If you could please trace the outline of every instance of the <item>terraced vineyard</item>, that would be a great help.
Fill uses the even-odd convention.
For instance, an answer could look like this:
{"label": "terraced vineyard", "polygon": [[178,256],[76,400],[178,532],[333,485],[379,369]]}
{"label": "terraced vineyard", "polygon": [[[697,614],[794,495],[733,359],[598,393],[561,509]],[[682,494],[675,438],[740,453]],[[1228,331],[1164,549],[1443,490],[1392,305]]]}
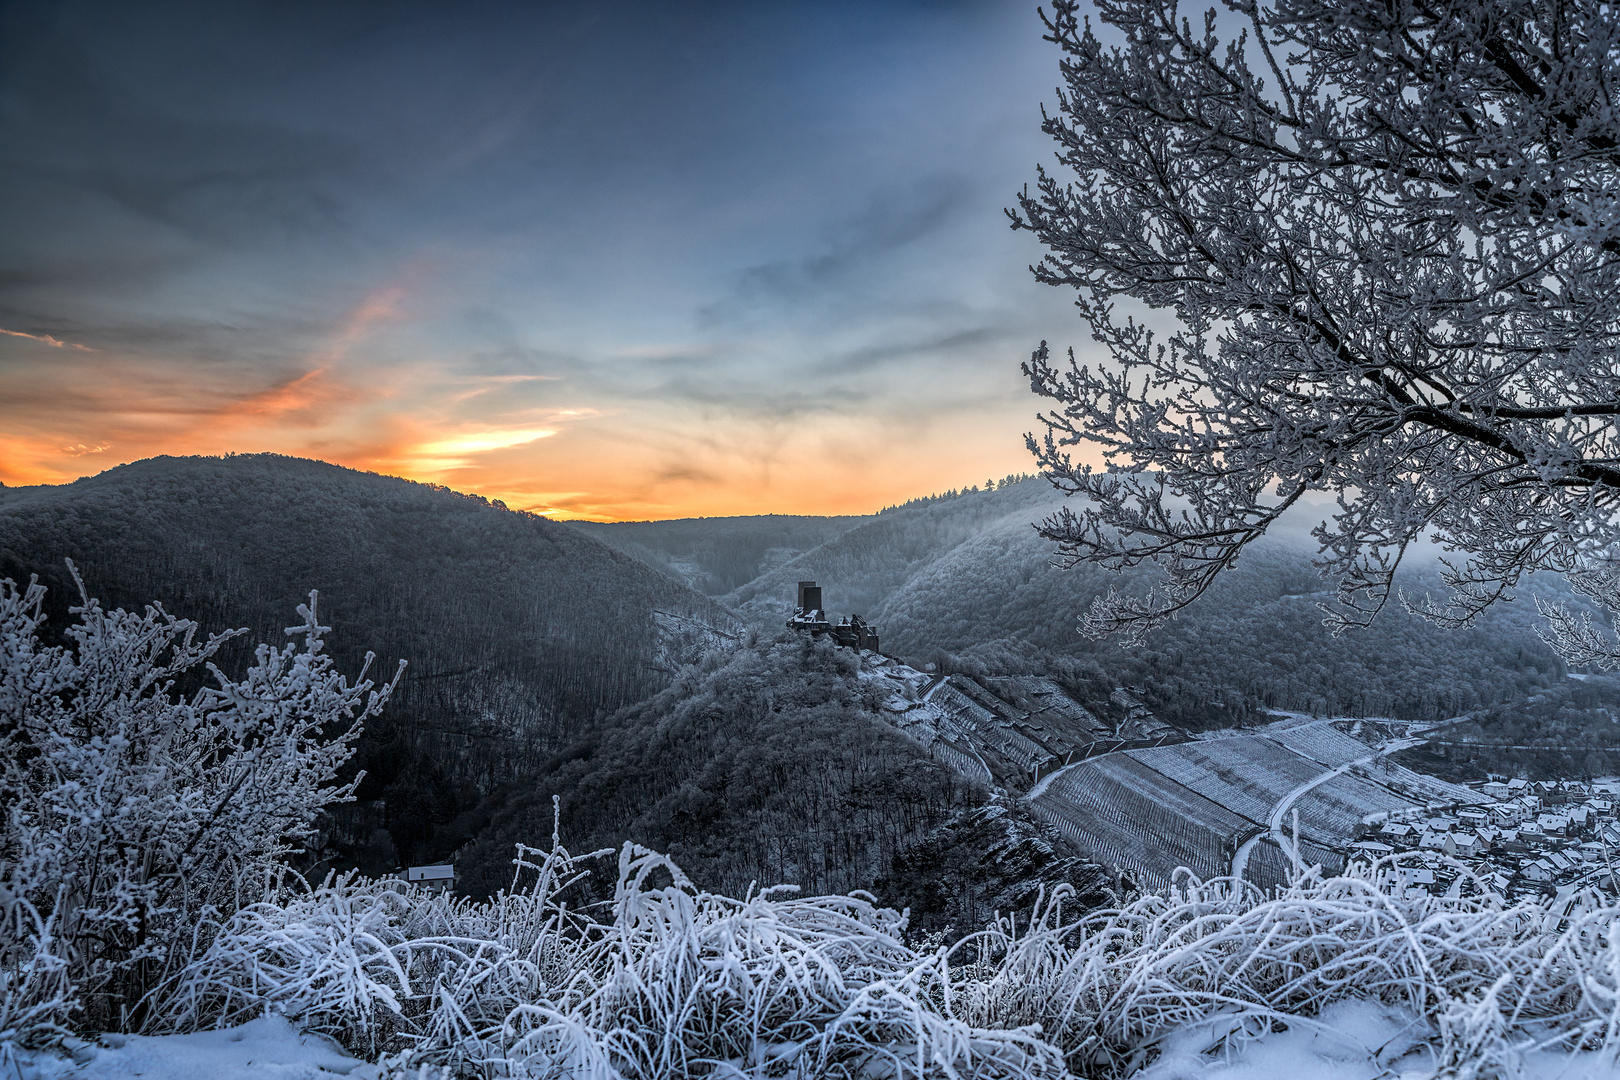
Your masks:
{"label": "terraced vineyard", "polygon": [[1310,760],[1330,768],[1335,768],[1368,754],[1371,748],[1366,744],[1326,724],[1312,724],[1288,729],[1268,731],[1265,737]]}
{"label": "terraced vineyard", "polygon": [[954,677],[934,688],[927,700],[945,716],[944,732],[957,742],[967,740],[991,750],[1014,763],[1027,775],[1039,763],[1050,759],[1053,755],[1047,748],[1015,727],[1014,722],[988,708],[962,687],[956,685]]}
{"label": "terraced vineyard", "polygon": [[1113,735],[1108,725],[1068,695],[1055,681],[1042,676],[1026,675],[988,678],[982,680],[993,692],[1027,716],[1030,721],[1068,743],[1064,749]]}
{"label": "terraced vineyard", "polygon": [[1237,837],[1253,827],[1253,823],[1125,755],[1110,755],[1077,765],[1055,778],[1031,805],[1041,814],[1102,857],[1135,872],[1149,884],[1162,887],[1176,867],[1185,866],[1204,878],[1226,872]]}
{"label": "terraced vineyard", "polygon": [[[1021,791],[1034,778],[1029,807],[1095,855],[1155,887],[1165,885],[1179,866],[1205,877],[1229,874],[1237,847],[1251,837],[1269,832],[1271,819],[1282,805],[1281,829],[1291,831],[1296,813],[1301,840],[1313,862],[1338,866],[1339,854],[1368,816],[1435,803],[1454,805],[1480,801],[1473,791],[1390,764],[1375,748],[1325,721],[1293,716],[1261,730],[1219,733],[1168,745],[1114,751],[1117,742],[1095,740],[1097,718],[1049,679],[1029,675],[970,680],[961,676],[930,677],[914,672],[917,686],[894,694],[895,723],[927,746],[934,757],[979,782]],[[1249,849],[1244,874],[1252,882],[1275,886],[1285,880],[1286,861],[1270,840]],[[1099,755],[1063,767],[1065,756],[1082,747]],[[1389,744],[1391,731],[1371,726]]]}
{"label": "terraced vineyard", "polygon": [[[1273,810],[1301,788],[1284,817],[1283,830],[1290,831],[1296,810],[1306,859],[1334,867],[1343,861],[1334,849],[1347,843],[1367,816],[1437,802],[1452,804],[1480,801],[1473,791],[1393,765],[1380,758],[1323,780],[1323,774],[1373,756],[1374,748],[1322,722],[1103,755],[1056,772],[1032,797],[1031,806],[1101,858],[1131,870],[1148,883],[1163,884],[1181,866],[1201,876],[1226,874],[1239,841],[1267,829]],[[1272,886],[1285,880],[1287,861],[1269,840],[1253,849],[1246,874],[1251,881]]]}
{"label": "terraced vineyard", "polygon": [[985,764],[976,757],[963,751],[946,740],[937,737],[928,744],[928,750],[935,759],[947,765],[960,773],[986,785],[993,784],[993,776]]}
{"label": "terraced vineyard", "polygon": [[[1222,742],[1192,742],[1169,747],[1132,751],[1127,755],[1217,804],[1245,817],[1253,824],[1263,824],[1278,795],[1292,788],[1294,783],[1283,784],[1279,790],[1257,783],[1256,778],[1245,774],[1246,765],[1241,754],[1215,750]],[[1226,740],[1247,745],[1257,740]]]}
{"label": "terraced vineyard", "polygon": [[[1245,879],[1264,888],[1273,887],[1287,882],[1292,866],[1292,860],[1274,843],[1267,841],[1256,845],[1250,855]],[[1335,872],[1344,866],[1344,858],[1336,852],[1302,839],[1300,845],[1302,859],[1308,864],[1319,865],[1329,872]]]}
{"label": "terraced vineyard", "polygon": [[1368,773],[1378,782],[1386,783],[1401,789],[1410,791],[1423,800],[1449,804],[1479,799],[1478,795],[1470,789],[1397,765],[1382,758]]}
{"label": "terraced vineyard", "polygon": [[1299,810],[1302,832],[1328,843],[1340,843],[1353,835],[1356,827],[1370,814],[1411,807],[1413,802],[1351,773],[1347,773],[1334,778],[1302,795],[1293,806]]}

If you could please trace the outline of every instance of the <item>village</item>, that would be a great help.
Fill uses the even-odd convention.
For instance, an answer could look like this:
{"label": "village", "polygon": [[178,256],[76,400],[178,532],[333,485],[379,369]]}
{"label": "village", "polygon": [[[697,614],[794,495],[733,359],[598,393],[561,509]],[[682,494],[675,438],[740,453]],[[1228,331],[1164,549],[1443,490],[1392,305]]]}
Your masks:
{"label": "village", "polygon": [[1478,805],[1396,811],[1369,818],[1350,847],[1350,860],[1379,865],[1381,882],[1388,889],[1405,896],[1487,896],[1505,904],[1533,896],[1554,900],[1554,909],[1570,907],[1586,889],[1620,894],[1614,859],[1620,846],[1620,825],[1614,808],[1620,800],[1620,781],[1493,779],[1467,785],[1486,797]]}

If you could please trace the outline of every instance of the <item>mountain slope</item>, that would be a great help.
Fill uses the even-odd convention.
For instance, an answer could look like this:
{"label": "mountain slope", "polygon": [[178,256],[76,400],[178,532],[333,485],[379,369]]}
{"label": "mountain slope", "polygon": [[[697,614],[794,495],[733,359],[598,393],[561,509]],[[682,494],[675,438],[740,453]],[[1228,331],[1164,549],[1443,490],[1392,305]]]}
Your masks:
{"label": "mountain slope", "polygon": [[364,740],[358,762],[369,772],[361,797],[387,805],[356,828],[386,827],[404,859],[425,850],[435,822],[445,822],[503,782],[521,778],[596,717],[659,690],[679,661],[694,657],[736,621],[715,603],[574,529],[444,489],[295,458],[255,455],[221,458],[159,458],[127,465],[66,486],[0,490],[0,574],[24,581],[35,573],[51,588],[50,604],[60,614],[75,595],[62,559],[73,558],[92,593],[110,605],[137,607],[153,600],[213,631],[245,625],[254,640],[277,642],[310,589],[320,589],[321,621],[334,627],[331,650],[347,670],[357,670],[366,650],[376,651],[385,676],[400,658],[411,664],[399,694]]}
{"label": "mountain slope", "polygon": [[1061,505],[1061,497],[1043,481],[1024,481],[993,491],[975,491],[921,505],[892,509],[873,516],[817,548],[770,570],[722,598],[744,616],[763,623],[784,620],[792,607],[795,581],[812,578],[822,583],[827,610],[875,616],[888,599],[959,546],[988,533],[1008,530],[1025,533],[1038,544],[1030,524]]}
{"label": "mountain slope", "polygon": [[754,516],[604,523],[577,521],[568,524],[708,595],[721,595],[747,583],[803,553],[823,545],[867,519],[860,517],[830,517],[764,515]]}
{"label": "mountain slope", "polygon": [[[1075,620],[1106,588],[1142,588],[1152,571],[1147,567],[1119,577],[1089,566],[1054,568],[1052,546],[1031,527],[1064,503],[1044,481],[1032,480],[877,515],[833,540],[765,574],[723,598],[749,620],[768,627],[787,617],[798,578],[819,580],[830,612],[859,612],[878,626],[885,651],[949,669],[982,673],[1047,672],[1061,677],[1085,699],[1107,696],[1113,685],[1138,685],[1156,711],[1185,726],[1201,728],[1251,720],[1261,708],[1302,709],[1347,714],[1433,718],[1522,697],[1563,679],[1563,666],[1534,633],[1537,616],[1528,600],[1492,609],[1474,628],[1445,632],[1409,615],[1393,602],[1372,628],[1333,639],[1315,606],[1326,586],[1311,564],[1313,549],[1297,527],[1257,545],[1198,603],[1137,647],[1079,637]],[[1412,568],[1403,579],[1408,590],[1439,589],[1433,564]],[[1547,577],[1527,583],[1523,592],[1569,600],[1561,580]]]}
{"label": "mountain slope", "polygon": [[545,768],[501,810],[464,862],[472,870],[463,882],[475,895],[491,893],[510,882],[513,843],[539,844],[552,832],[552,795],[560,797],[562,841],[575,852],[632,841],[669,853],[700,888],[743,893],[752,888],[790,882],[810,893],[873,889],[884,903],[914,907],[915,927],[967,927],[1001,910],[1028,907],[1040,886],[1067,880],[1085,892],[1101,883],[1101,870],[1020,807],[991,799],[984,789],[931,757],[921,744],[885,719],[884,692],[862,676],[858,655],[822,639],[781,631],[687,669],[672,687],[613,716]]}

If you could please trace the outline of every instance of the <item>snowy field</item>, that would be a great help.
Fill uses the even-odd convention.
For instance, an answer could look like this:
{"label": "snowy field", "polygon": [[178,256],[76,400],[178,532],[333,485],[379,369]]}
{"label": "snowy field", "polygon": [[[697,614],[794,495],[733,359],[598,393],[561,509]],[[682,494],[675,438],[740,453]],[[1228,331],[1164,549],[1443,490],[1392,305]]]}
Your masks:
{"label": "snowy field", "polygon": [[[1296,1023],[1287,1030],[1243,1035],[1240,1022],[1227,1016],[1184,1028],[1167,1037],[1158,1061],[1134,1074],[1134,1080],[1403,1080],[1432,1077],[1439,1072],[1432,1024],[1411,1012],[1360,1000],[1335,1002],[1313,1020]],[[385,1071],[348,1054],[323,1036],[300,1034],[284,1017],[268,1016],[231,1029],[187,1035],[159,1036],[108,1036],[96,1044],[75,1044],[73,1054],[25,1054],[13,1063],[17,1080],[322,1080],[344,1076],[352,1080],[381,1080]],[[1517,1057],[1517,1080],[1606,1080],[1620,1075],[1612,1055],[1594,1051],[1572,1053],[1531,1049]]]}

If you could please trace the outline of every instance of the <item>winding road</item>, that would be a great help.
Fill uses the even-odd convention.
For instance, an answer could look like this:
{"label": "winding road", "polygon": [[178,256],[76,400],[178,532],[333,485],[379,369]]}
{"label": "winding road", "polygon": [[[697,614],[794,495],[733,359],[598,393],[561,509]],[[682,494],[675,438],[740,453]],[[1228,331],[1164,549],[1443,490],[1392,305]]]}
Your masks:
{"label": "winding road", "polygon": [[1267,830],[1255,834],[1241,844],[1233,856],[1231,874],[1233,878],[1242,879],[1250,853],[1256,844],[1265,840],[1269,835],[1285,853],[1290,853],[1297,864],[1300,860],[1292,839],[1282,829],[1283,818],[1298,798],[1322,784],[1359,766],[1366,765],[1382,756],[1424,743],[1423,739],[1408,738],[1391,741],[1373,752],[1326,771],[1288,792],[1274,806],[1268,819]]}
{"label": "winding road", "polygon": [[1243,842],[1234,854],[1230,874],[1235,879],[1242,879],[1250,853],[1255,845],[1269,837],[1275,841],[1284,853],[1290,854],[1296,864],[1301,861],[1292,839],[1282,828],[1283,819],[1298,798],[1322,784],[1359,766],[1368,764],[1380,757],[1427,742],[1427,733],[1442,727],[1472,719],[1472,715],[1468,714],[1429,725],[1408,727],[1408,731],[1422,731],[1421,735],[1395,739],[1383,744],[1373,752],[1323,772],[1285,794],[1274,806],[1268,819],[1266,831],[1256,833]]}

